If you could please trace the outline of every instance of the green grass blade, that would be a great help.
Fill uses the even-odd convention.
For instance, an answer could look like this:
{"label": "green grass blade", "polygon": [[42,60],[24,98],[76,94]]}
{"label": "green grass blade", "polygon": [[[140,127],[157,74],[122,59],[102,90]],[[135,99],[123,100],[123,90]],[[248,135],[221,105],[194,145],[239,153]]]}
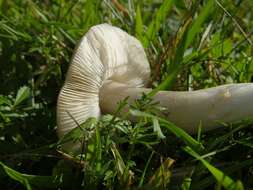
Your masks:
{"label": "green grass blade", "polygon": [[165,90],[170,89],[173,85],[179,72],[180,72],[183,65],[182,63],[183,61],[184,53],[186,49],[186,42],[190,26],[190,20],[187,21],[182,28],[181,33],[182,33],[179,38],[180,40],[177,46],[174,58],[172,59],[170,64],[169,67],[170,74],[166,77],[166,79],[153,90],[148,94],[148,96],[152,96],[156,94],[157,92],[161,90]]}
{"label": "green grass blade", "polygon": [[252,149],[253,149],[253,137],[246,137],[248,138],[238,140],[234,140],[236,143],[246,146]]}
{"label": "green grass blade", "polygon": [[32,9],[33,13],[40,17],[40,19],[44,22],[48,22],[49,21],[47,17],[43,12],[44,11],[40,10],[38,6],[33,1],[29,0],[28,3],[29,1],[29,5]]}
{"label": "green grass blade", "polygon": [[[223,171],[227,173],[227,174],[231,174],[235,172],[240,171],[244,168],[252,166],[253,162],[253,159],[249,159],[244,161],[236,163],[231,163],[231,166],[228,167],[223,169]],[[201,189],[205,189],[212,184],[215,183],[215,179],[211,176],[209,176],[205,178],[200,181],[194,185],[192,185],[192,189],[196,189],[197,188]]]}
{"label": "green grass blade", "polygon": [[206,4],[202,9],[202,10],[195,21],[193,23],[188,33],[186,43],[186,48],[192,43],[198,33],[199,34],[201,32],[203,23],[204,23],[214,11],[215,9],[215,0],[209,0]]}
{"label": "green grass blade", "polygon": [[123,176],[124,173],[126,169],[126,166],[123,159],[118,150],[119,149],[117,149],[115,144],[113,144],[111,148],[111,150],[113,154],[115,161],[116,164],[115,164],[117,168],[117,172],[121,175],[119,176]]}
{"label": "green grass blade", "polygon": [[182,140],[189,146],[193,148],[194,150],[199,151],[203,151],[204,147],[197,141],[193,138],[187,133],[182,129],[177,127],[177,126],[170,122],[164,119],[147,113],[136,110],[132,110],[131,108],[130,113],[133,115],[139,117],[143,117],[153,119],[157,119],[160,123],[161,127],[163,127],[167,129],[175,135]]}
{"label": "green grass blade", "polygon": [[153,150],[149,157],[145,165],[145,167],[142,173],[140,181],[138,186],[139,188],[142,187],[145,177],[147,170],[150,164],[151,159],[153,158],[154,152]]}
{"label": "green grass blade", "polygon": [[176,51],[175,56],[172,60],[168,70],[170,71],[170,73],[167,77],[157,88],[150,92],[149,96],[152,96],[160,90],[166,90],[171,88],[175,81],[178,74],[181,70],[182,65],[183,67],[183,62],[184,54],[186,50],[196,37],[201,31],[202,30],[202,26],[210,14],[214,12],[214,9],[215,5],[214,0],[209,0],[205,6],[203,8],[199,15],[196,19],[192,24],[188,20],[182,28],[182,34],[180,38],[180,43],[179,41],[177,48],[176,46]]}
{"label": "green grass blade", "polygon": [[221,184],[225,189],[230,190],[242,190],[244,189],[242,183],[239,181],[235,182],[228,176],[223,173],[223,172],[212,165],[207,161],[204,159],[197,153],[189,147],[185,147],[184,150],[189,154],[201,162],[209,171],[215,177],[219,184]]}
{"label": "green grass blade", "polygon": [[192,179],[190,177],[186,177],[186,179],[185,177],[181,186],[181,189],[184,190],[190,190],[191,184]]}
{"label": "green grass blade", "polygon": [[144,47],[147,48],[149,46],[150,42],[154,40],[155,36],[159,30],[166,19],[166,17],[172,8],[173,3],[174,5],[174,0],[164,0],[162,4],[154,17],[154,18],[150,24],[149,24],[145,37],[145,41],[143,43]]}
{"label": "green grass blade", "polygon": [[135,25],[135,33],[137,38],[143,43],[143,24],[141,12],[140,6],[138,5],[136,10]]}
{"label": "green grass blade", "polygon": [[0,162],[0,165],[6,174],[12,179],[19,182],[20,183],[25,186],[27,190],[32,190],[32,185],[42,188],[49,188],[49,189],[58,187],[60,183],[58,180],[51,176],[50,176],[30,175],[21,173],[5,165],[4,163]]}
{"label": "green grass blade", "polygon": [[0,162],[0,165],[6,174],[12,179],[19,182],[26,187],[27,190],[32,190],[32,188],[28,180],[19,172],[5,165],[4,163]]}
{"label": "green grass blade", "polygon": [[171,176],[171,167],[175,161],[173,159],[169,158],[167,158],[160,166],[151,177],[147,185],[146,189],[153,189],[155,190],[166,189],[166,188],[170,182]]}
{"label": "green grass blade", "polygon": [[29,98],[30,94],[30,88],[26,86],[24,86],[20,88],[17,93],[14,104],[14,107],[18,105],[28,98]]}
{"label": "green grass blade", "polygon": [[9,37],[14,39],[15,40],[19,40],[17,39],[23,38],[23,40],[27,40],[32,38],[29,34],[18,31],[10,26],[11,25],[7,25],[7,22],[3,21],[0,21],[0,30],[6,31],[4,32],[7,34],[2,34],[0,35],[11,36]]}
{"label": "green grass blade", "polygon": [[96,158],[95,156],[96,160],[96,171],[99,172],[101,171],[101,167],[102,163],[101,165],[102,155],[102,147],[100,133],[98,127],[96,127]]}
{"label": "green grass blade", "polygon": [[22,174],[24,178],[25,177],[28,180],[30,184],[35,186],[38,187],[51,189],[56,188],[60,186],[60,180],[52,176],[48,176],[32,175]]}
{"label": "green grass blade", "polygon": [[158,134],[157,135],[160,139],[164,139],[165,138],[164,134],[163,134],[161,129],[160,126],[159,121],[156,119],[151,120],[153,121],[154,132]]}

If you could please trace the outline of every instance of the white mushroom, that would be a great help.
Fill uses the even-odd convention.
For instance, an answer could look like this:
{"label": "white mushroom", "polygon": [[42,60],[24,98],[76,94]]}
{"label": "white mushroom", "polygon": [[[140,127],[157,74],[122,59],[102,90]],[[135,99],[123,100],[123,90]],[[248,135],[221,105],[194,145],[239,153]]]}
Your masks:
{"label": "white mushroom", "polygon": [[[148,93],[152,89],[144,88],[149,78],[150,71],[149,64],[142,46],[138,40],[120,29],[107,24],[101,24],[91,28],[81,40],[77,46],[73,56],[72,61],[67,74],[65,83],[58,97],[57,116],[58,133],[60,137],[77,126],[73,118],[80,124],[90,117],[94,117],[98,118],[102,113],[113,113],[117,107],[117,103],[128,96],[130,103],[142,95],[143,92]],[[167,91],[161,91],[152,97],[163,106],[167,108],[168,115],[168,119],[187,131],[192,133],[196,132],[200,121],[204,130],[209,130],[219,126],[219,122],[231,122],[253,116],[253,84],[249,83],[243,83],[239,84],[230,84],[207,89],[189,92]]]}

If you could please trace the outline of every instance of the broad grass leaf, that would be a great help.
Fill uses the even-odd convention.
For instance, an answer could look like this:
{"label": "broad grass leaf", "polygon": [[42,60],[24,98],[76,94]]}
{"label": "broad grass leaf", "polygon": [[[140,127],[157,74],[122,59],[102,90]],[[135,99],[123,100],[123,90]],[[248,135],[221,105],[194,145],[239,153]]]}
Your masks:
{"label": "broad grass leaf", "polygon": [[[249,159],[244,161],[235,163],[236,162],[231,163],[231,166],[229,166],[223,169],[224,172],[228,174],[234,173],[235,172],[240,171],[244,168],[252,166],[253,162],[253,159]],[[207,177],[199,181],[195,184],[190,187],[193,189],[205,189],[207,188],[214,183],[216,179],[211,176],[207,176]]]}
{"label": "broad grass leaf", "polygon": [[[55,180],[54,177],[50,176],[31,175],[21,173],[11,168],[4,164],[5,163],[0,162],[0,165],[3,170],[5,173],[7,175],[12,179],[19,182],[20,183],[28,190],[32,190],[33,189],[32,186],[36,186],[42,188],[56,188],[59,186],[60,182],[60,181]],[[3,176],[0,176],[0,177],[1,178]],[[1,174],[1,171],[0,173]]]}
{"label": "broad grass leaf", "polygon": [[27,178],[26,178],[19,172],[18,172],[15,170],[5,165],[4,163],[0,162],[0,164],[5,173],[12,179],[19,182],[20,183],[25,186],[27,190],[32,190],[32,188]]}
{"label": "broad grass leaf", "polygon": [[218,183],[222,185],[225,189],[230,190],[242,190],[244,189],[242,183],[239,181],[235,182],[235,181],[225,174],[223,172],[212,165],[207,161],[203,158],[197,153],[189,147],[188,146],[183,149],[187,152],[187,153],[194,157],[202,163],[216,179]]}
{"label": "broad grass leaf", "polygon": [[11,101],[8,97],[1,95],[0,96],[0,105],[6,105],[11,106],[12,102]]}
{"label": "broad grass leaf", "polygon": [[30,93],[30,88],[26,86],[24,86],[20,88],[17,93],[14,103],[14,107],[19,105],[20,104],[25,100],[29,98],[31,94]]}
{"label": "broad grass leaf", "polygon": [[162,132],[161,127],[160,129],[159,121],[155,118],[151,120],[153,121],[154,132],[156,132],[159,138],[162,139],[166,138]]}

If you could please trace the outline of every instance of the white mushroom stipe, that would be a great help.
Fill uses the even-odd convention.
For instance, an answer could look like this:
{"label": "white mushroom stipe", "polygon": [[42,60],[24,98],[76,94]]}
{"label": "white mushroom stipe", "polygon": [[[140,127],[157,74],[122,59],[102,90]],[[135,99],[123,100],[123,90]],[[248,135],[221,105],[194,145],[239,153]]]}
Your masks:
{"label": "white mushroom stipe", "polygon": [[[190,133],[196,133],[200,122],[205,131],[213,129],[221,125],[221,122],[232,122],[237,120],[249,118],[253,116],[253,105],[252,101],[253,95],[253,84],[249,83],[243,83],[239,84],[231,84],[200,90],[188,92],[189,91],[159,91],[153,98],[155,102],[159,102],[166,110],[167,116],[169,120]],[[111,82],[101,88],[100,95],[100,106],[103,113],[113,113],[117,107],[117,102],[124,99],[127,95],[130,103],[139,98],[144,93],[148,93],[153,89],[141,88],[137,88],[129,87],[126,85],[114,82]]]}
{"label": "white mushroom stipe", "polygon": [[[142,46],[138,40],[120,29],[107,24],[101,24],[91,28],[81,40],[77,46],[75,51],[67,74],[65,83],[58,97],[57,110],[57,116],[58,134],[60,137],[77,126],[75,122],[69,114],[80,124],[90,117],[100,117],[101,113],[113,113],[117,107],[117,103],[128,96],[130,103],[139,97],[144,92],[150,92],[152,89],[144,88],[149,78],[150,72],[149,64]],[[168,91],[160,91],[153,97],[155,102],[159,102],[162,106],[167,108],[168,115],[168,119],[180,127],[191,133],[195,133],[201,121],[204,130],[209,130],[218,127],[220,122],[232,122],[241,119],[249,118],[253,116],[253,83],[243,83],[241,84],[230,84],[207,89],[188,92]]]}

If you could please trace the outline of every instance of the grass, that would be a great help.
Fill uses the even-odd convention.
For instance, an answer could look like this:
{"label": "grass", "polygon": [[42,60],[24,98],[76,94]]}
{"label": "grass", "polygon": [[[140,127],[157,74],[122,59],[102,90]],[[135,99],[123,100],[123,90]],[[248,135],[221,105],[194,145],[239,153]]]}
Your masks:
{"label": "grass", "polygon": [[[237,190],[253,188],[252,127],[253,123],[251,119],[223,125],[225,127],[203,134],[200,129],[198,134],[191,136],[170,122],[161,117],[159,106],[152,103],[149,98],[158,90],[185,90],[205,88],[227,83],[252,82],[253,70],[252,48],[253,4],[251,0],[237,1],[227,0],[183,1],[163,0],[132,0],[124,1],[96,0],[68,1],[64,0],[44,1],[19,0],[11,1],[0,0],[0,150],[0,185],[1,189],[111,189],[180,189],[184,190],[197,189],[232,189]],[[105,115],[98,120],[91,118],[60,140],[56,135],[56,102],[58,93],[64,81],[65,76],[75,44],[91,26],[105,22],[110,23],[125,30],[139,39],[145,48],[152,71],[150,86],[156,90],[131,106],[122,101],[115,115]],[[82,144],[82,153],[67,153],[60,150],[63,143],[73,140]],[[126,119],[129,114],[135,115],[138,119],[134,124]],[[130,106],[129,113],[121,113],[121,107]]]}

